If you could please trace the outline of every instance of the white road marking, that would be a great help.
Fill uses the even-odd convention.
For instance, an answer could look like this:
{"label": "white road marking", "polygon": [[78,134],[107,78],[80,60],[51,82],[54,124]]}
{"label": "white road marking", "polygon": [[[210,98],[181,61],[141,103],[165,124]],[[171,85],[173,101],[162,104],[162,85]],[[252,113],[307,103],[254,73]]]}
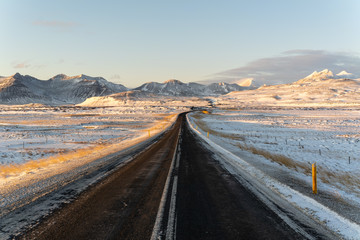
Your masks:
{"label": "white road marking", "polygon": [[[165,234],[161,232],[161,228],[164,215],[166,201],[170,187],[171,178],[174,172],[179,166],[179,158],[180,154],[178,153],[180,149],[179,145],[181,130],[180,126],[179,134],[177,140],[176,147],[168,174],[165,184],[159,207],[157,214],[156,219],[151,237],[151,240],[163,239],[161,235]],[[175,213],[176,201],[177,183],[178,179],[176,175],[174,178],[173,183],[171,187],[172,189],[170,201],[170,206],[167,227],[165,235],[165,239],[175,239],[176,235],[176,211]]]}

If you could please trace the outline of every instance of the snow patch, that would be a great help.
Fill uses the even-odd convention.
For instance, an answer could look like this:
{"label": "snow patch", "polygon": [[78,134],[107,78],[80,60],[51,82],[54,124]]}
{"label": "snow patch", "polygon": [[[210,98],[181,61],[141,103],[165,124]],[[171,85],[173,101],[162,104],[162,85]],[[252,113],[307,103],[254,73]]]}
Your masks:
{"label": "snow patch", "polygon": [[346,239],[357,239],[360,234],[360,226],[357,224],[347,219],[311,198],[306,196],[269,176],[260,170],[254,167],[239,157],[215,143],[203,133],[194,127],[194,121],[191,117],[187,117],[188,124],[190,125],[192,130],[204,141],[219,152],[236,170],[237,168],[239,174],[255,186],[265,186],[273,192],[306,214],[309,218],[314,219],[317,223],[325,225],[335,233]]}

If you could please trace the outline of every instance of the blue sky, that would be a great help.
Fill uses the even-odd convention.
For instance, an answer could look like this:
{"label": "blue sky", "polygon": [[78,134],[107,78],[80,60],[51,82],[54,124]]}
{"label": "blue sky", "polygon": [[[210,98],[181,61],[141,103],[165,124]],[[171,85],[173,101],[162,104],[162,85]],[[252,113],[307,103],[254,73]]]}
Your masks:
{"label": "blue sky", "polygon": [[326,68],[336,71],[342,69],[360,75],[360,0],[317,0],[287,1],[283,0],[263,1],[256,0],[240,1],[185,0],[179,1],[144,1],[115,1],[64,0],[60,1],[30,0],[0,0],[0,49],[0,75],[8,76],[18,72],[45,80],[61,72],[69,76],[81,74],[104,77],[111,81],[133,87],[149,81],[161,82],[171,78],[175,78],[185,82],[194,81],[231,81],[252,76],[270,82],[283,82],[296,80],[299,75]]}

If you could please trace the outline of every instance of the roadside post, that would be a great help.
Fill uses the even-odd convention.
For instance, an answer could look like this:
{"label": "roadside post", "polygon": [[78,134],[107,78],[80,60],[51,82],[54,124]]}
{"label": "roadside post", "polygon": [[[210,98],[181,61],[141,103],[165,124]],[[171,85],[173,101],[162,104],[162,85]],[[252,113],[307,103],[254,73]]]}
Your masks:
{"label": "roadside post", "polygon": [[313,193],[316,194],[317,194],[317,184],[316,169],[316,163],[315,163],[313,164],[312,165],[312,179],[313,187],[312,185]]}

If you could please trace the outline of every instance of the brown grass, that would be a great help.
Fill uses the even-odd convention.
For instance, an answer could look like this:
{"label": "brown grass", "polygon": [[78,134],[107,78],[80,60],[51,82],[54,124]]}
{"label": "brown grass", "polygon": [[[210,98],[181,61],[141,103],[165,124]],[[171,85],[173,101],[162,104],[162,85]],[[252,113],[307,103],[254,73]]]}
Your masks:
{"label": "brown grass", "polygon": [[281,166],[285,166],[290,169],[292,169],[296,171],[300,171],[307,175],[311,175],[311,164],[307,163],[298,162],[290,158],[280,154],[274,154],[264,150],[255,148],[256,147],[238,144],[237,146],[242,149],[248,151],[252,152],[254,154],[260,155],[268,159],[281,165]]}
{"label": "brown grass", "polygon": [[[260,155],[270,160],[295,171],[304,173],[305,175],[310,176],[312,175],[312,167],[310,163],[305,163],[296,161],[290,158],[283,155],[270,153],[270,152],[250,146],[238,144],[237,146],[242,149],[248,151],[252,152],[254,154]],[[324,183],[335,185],[339,184],[351,188],[357,187],[359,190],[360,186],[360,181],[359,177],[353,175],[347,172],[341,171],[337,171],[335,172],[331,170],[324,166],[318,166],[317,171],[317,177]]]}
{"label": "brown grass", "polygon": [[347,172],[339,171],[335,172],[325,167],[319,165],[318,170],[318,175],[321,180],[325,183],[336,185],[336,183],[340,183],[340,184],[351,188],[352,186],[355,187],[360,188],[360,180],[358,176],[355,176]]}
{"label": "brown grass", "polygon": [[[282,166],[286,166],[287,168],[292,169],[298,172],[301,172],[310,177],[312,173],[312,168],[311,163],[298,162],[290,158],[280,154],[276,154],[244,144],[237,144],[238,147],[242,149],[250,152],[254,154],[260,155],[272,161],[277,163]],[[334,185],[340,184],[348,187],[354,190],[359,191],[360,185],[360,178],[350,173],[346,172],[340,170],[335,172],[331,170],[324,166],[318,166],[317,172],[318,172],[317,176],[322,182]],[[215,130],[209,128],[205,123],[200,120],[206,117],[202,114],[197,113],[192,115],[194,119],[195,124],[204,131],[214,135],[235,140],[239,140],[244,141],[246,140],[245,136],[241,135],[229,134],[222,133]]]}
{"label": "brown grass", "polygon": [[105,144],[101,144],[94,147],[90,147],[66,152],[44,159],[32,160],[22,164],[15,164],[0,166],[0,177],[5,177],[18,174],[22,172],[27,172],[36,169],[44,168],[50,165],[54,164],[68,161],[74,159],[79,158],[90,155],[90,154],[95,152],[99,152],[107,146],[109,146]]}
{"label": "brown grass", "polygon": [[[62,152],[48,158],[33,160],[20,164],[0,165],[0,177],[6,177],[19,174],[23,172],[27,172],[31,171],[35,169],[39,169],[44,168],[50,165],[64,162],[69,161],[74,159],[78,159],[91,155],[89,154],[99,153],[106,148],[112,146],[113,143],[116,142],[116,139],[112,139],[109,144],[105,143],[99,144],[98,145],[80,149],[70,151]],[[171,119],[176,114],[164,116],[158,124],[146,130],[163,129],[169,123]],[[48,150],[50,154],[51,151],[56,152],[57,148],[53,150]],[[144,127],[143,125],[140,127]]]}
{"label": "brown grass", "polygon": [[194,119],[195,124],[202,130],[205,132],[209,132],[210,135],[214,135],[217,136],[234,140],[243,141],[245,141],[245,137],[244,135],[234,134],[225,133],[218,131],[215,130],[208,127],[205,123],[200,121],[199,119],[200,119],[204,118],[200,116],[193,117],[197,119],[199,120],[195,120]]}
{"label": "brown grass", "polygon": [[192,114],[191,117],[199,120],[203,119],[205,116],[204,115],[199,113],[194,113],[196,114]]}
{"label": "brown grass", "polygon": [[100,114],[94,113],[82,113],[78,114],[65,114],[62,116],[67,117],[87,117],[100,116]]}
{"label": "brown grass", "polygon": [[151,131],[161,129],[163,129],[168,125],[172,118],[173,117],[179,114],[174,114],[170,115],[167,115],[163,117],[162,118],[156,125],[151,127],[147,129],[144,130],[146,131]]}

